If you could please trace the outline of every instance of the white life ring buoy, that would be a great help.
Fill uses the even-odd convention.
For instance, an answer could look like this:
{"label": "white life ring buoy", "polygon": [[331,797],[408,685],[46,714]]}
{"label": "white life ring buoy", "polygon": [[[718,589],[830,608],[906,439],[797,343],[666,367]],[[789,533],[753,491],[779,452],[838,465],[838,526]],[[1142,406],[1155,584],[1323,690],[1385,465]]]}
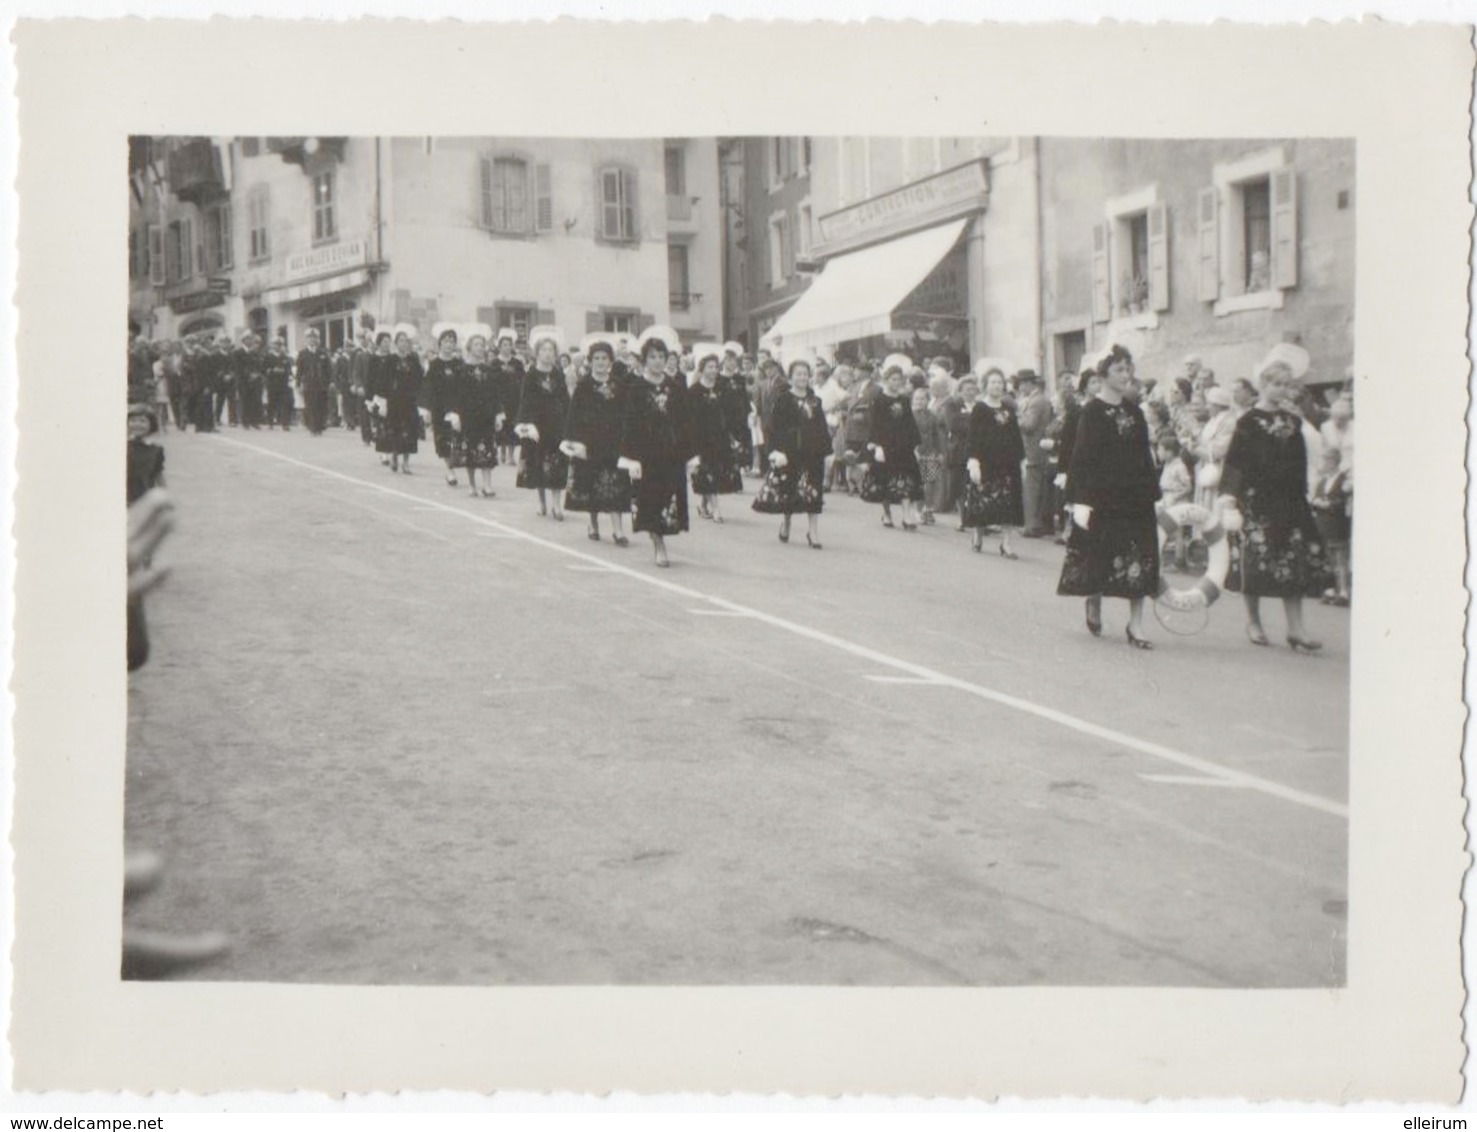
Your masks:
{"label": "white life ring buoy", "polygon": [[1206,573],[1189,587],[1173,587],[1162,572],[1156,598],[1171,609],[1183,612],[1205,609],[1217,600],[1223,590],[1230,565],[1230,548],[1225,525],[1219,508],[1213,511],[1194,503],[1179,503],[1168,507],[1160,506],[1155,511],[1162,538],[1162,546],[1175,536],[1181,526],[1195,527],[1207,547],[1208,559]]}

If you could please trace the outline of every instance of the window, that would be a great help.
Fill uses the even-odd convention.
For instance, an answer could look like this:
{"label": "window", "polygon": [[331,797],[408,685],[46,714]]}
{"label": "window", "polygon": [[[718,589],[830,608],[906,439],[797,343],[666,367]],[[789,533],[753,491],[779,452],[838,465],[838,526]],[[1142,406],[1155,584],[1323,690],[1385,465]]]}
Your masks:
{"label": "window", "polygon": [[684,244],[668,244],[669,304],[673,310],[686,310],[690,308],[692,300],[690,292],[689,261],[689,248]]}
{"label": "window", "polygon": [[322,342],[330,352],[342,347],[352,336],[354,315],[356,306],[353,300],[338,297],[325,300],[305,308],[300,315],[302,330],[312,329],[317,331]]}
{"label": "window", "polygon": [[519,343],[526,343],[530,328],[536,324],[537,309],[532,306],[499,304],[497,308],[497,330],[513,328]]}
{"label": "window", "polygon": [[206,271],[224,271],[233,267],[232,216],[230,203],[223,203],[210,208],[206,215]]}
{"label": "window", "polygon": [[797,220],[797,237],[798,253],[800,257],[808,257],[812,249],[814,240],[814,223],[812,205],[807,201],[801,203],[798,209]]}
{"label": "window", "polygon": [[183,281],[193,278],[195,271],[196,253],[193,236],[193,225],[189,218],[171,222],[168,231],[168,239],[166,248],[167,260],[167,278],[170,283]]}
{"label": "window", "polygon": [[315,244],[334,241],[337,237],[335,202],[335,174],[333,170],[326,170],[314,175],[312,179],[313,203],[313,240]]}
{"label": "window", "polygon": [[150,283],[156,286],[162,286],[167,281],[164,231],[159,225],[149,224],[147,228],[147,248]]}
{"label": "window", "polygon": [[1243,218],[1242,231],[1242,293],[1253,293],[1270,289],[1271,221],[1270,188],[1269,181],[1265,178],[1240,185]]}
{"label": "window", "polygon": [[608,167],[601,170],[600,177],[601,222],[600,231],[602,238],[609,241],[631,242],[638,239],[636,189],[636,175],[634,171],[620,167]]}
{"label": "window", "polygon": [[1283,148],[1276,146],[1236,162],[1215,166],[1212,187],[1200,190],[1197,208],[1199,275],[1198,298],[1213,303],[1218,317],[1247,310],[1280,309],[1284,304],[1283,292],[1298,285],[1298,250],[1297,182],[1295,169],[1286,164]]}
{"label": "window", "polygon": [[680,147],[670,146],[665,149],[665,190],[667,194],[673,196],[686,195],[685,164],[685,151]]}
{"label": "window", "polygon": [[772,216],[769,222],[769,250],[771,287],[777,288],[784,287],[791,272],[792,254],[788,217],[784,214]]}
{"label": "window", "polygon": [[255,263],[265,260],[270,257],[269,225],[270,213],[270,199],[268,185],[254,186],[248,197],[249,253],[250,262]]}
{"label": "window", "polygon": [[1152,185],[1128,195],[1105,202],[1105,223],[1094,227],[1092,238],[1093,276],[1092,306],[1094,322],[1128,320],[1137,329],[1152,329],[1158,325],[1157,312],[1169,309],[1169,276],[1167,210],[1158,200],[1158,187]]}
{"label": "window", "polygon": [[797,174],[797,164],[800,154],[800,139],[792,138],[776,137],[769,139],[769,181],[771,189],[776,189],[786,180]]}
{"label": "window", "polygon": [[497,158],[483,161],[482,213],[484,226],[495,232],[506,233],[525,233],[530,230],[528,214],[528,173],[526,161],[514,158]]}
{"label": "window", "polygon": [[635,334],[639,333],[641,318],[639,310],[617,310],[608,308],[602,310],[603,329],[605,333],[620,334]]}

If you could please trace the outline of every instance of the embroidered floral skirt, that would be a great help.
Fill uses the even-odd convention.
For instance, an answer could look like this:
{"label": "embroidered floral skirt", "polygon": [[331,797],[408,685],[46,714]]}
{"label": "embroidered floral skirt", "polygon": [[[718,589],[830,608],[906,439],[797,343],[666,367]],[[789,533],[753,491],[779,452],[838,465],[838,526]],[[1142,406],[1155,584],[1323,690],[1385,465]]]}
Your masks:
{"label": "embroidered floral skirt", "polygon": [[436,456],[443,460],[452,459],[458,436],[444,420],[433,423],[432,432]]}
{"label": "embroidered floral skirt", "polygon": [[1244,528],[1230,539],[1231,564],[1225,589],[1251,596],[1280,597],[1312,597],[1320,595],[1333,581],[1325,547],[1310,509],[1304,500],[1280,500],[1270,507],[1259,500],[1254,492],[1249,492],[1241,501]]}
{"label": "embroidered floral skirt", "polygon": [[476,469],[490,469],[498,466],[496,437],[490,430],[477,435],[470,436],[464,432],[452,434],[452,441],[450,449],[450,459],[454,466]]}
{"label": "embroidered floral skirt", "polygon": [[752,505],[754,511],[767,514],[820,514],[823,509],[823,461],[819,466],[793,467],[778,469],[771,467]]}
{"label": "embroidered floral skirt", "polygon": [[710,460],[706,456],[697,468],[692,474],[691,479],[692,490],[701,495],[735,494],[742,491],[742,478],[738,467],[733,457],[726,460]]}
{"label": "embroidered floral skirt", "polygon": [[634,531],[673,535],[687,531],[689,526],[687,484],[683,466],[679,464],[671,468],[645,466],[643,476],[633,486],[635,512],[633,524]]}
{"label": "embroidered floral skirt", "polygon": [[860,491],[863,501],[873,503],[900,503],[907,500],[922,501],[924,496],[922,479],[915,459],[896,463],[870,464],[863,476]]}
{"label": "embroidered floral skirt", "polygon": [[569,485],[564,498],[564,509],[573,512],[596,513],[624,513],[630,511],[632,500],[632,485],[628,473],[612,465],[596,464],[586,460],[573,460],[570,468]]}
{"label": "embroidered floral skirt", "polygon": [[542,441],[536,442],[524,440],[521,445],[517,475],[515,483],[518,488],[536,489],[541,488],[561,490],[565,487],[568,474],[568,458],[553,444],[545,445]]}
{"label": "embroidered floral skirt", "polygon": [[975,485],[967,473],[960,501],[960,523],[967,528],[974,529],[990,526],[1022,526],[1024,521],[1021,478],[1011,469],[1007,474],[985,479],[981,485]]}
{"label": "embroidered floral skirt", "polygon": [[1070,534],[1057,593],[1064,596],[1103,596],[1119,598],[1155,597],[1159,586],[1159,531],[1153,510],[1150,506],[1139,513],[1094,513],[1089,530],[1074,526]]}

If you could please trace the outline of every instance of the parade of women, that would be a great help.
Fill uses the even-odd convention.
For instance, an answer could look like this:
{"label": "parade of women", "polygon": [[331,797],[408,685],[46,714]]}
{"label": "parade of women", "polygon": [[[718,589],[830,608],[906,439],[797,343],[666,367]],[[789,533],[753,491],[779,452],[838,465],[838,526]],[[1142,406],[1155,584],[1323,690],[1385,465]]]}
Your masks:
{"label": "parade of women", "polygon": [[[631,533],[646,536],[655,567],[671,566],[668,540],[692,531],[693,518],[720,528],[744,495],[752,512],[778,517],[778,542],[791,544],[795,517],[804,517],[803,546],[820,551],[826,502],[842,498],[875,507],[879,527],[910,534],[950,513],[973,550],[1016,561],[1015,538],[1051,538],[1065,548],[1057,593],[1083,599],[1082,625],[1095,637],[1104,634],[1104,598],[1127,602],[1124,641],[1137,650],[1153,649],[1144,611],[1187,592],[1183,575],[1206,574],[1189,591],[1202,607],[1226,591],[1242,594],[1249,643],[1269,647],[1261,599],[1281,599],[1287,647],[1306,654],[1322,648],[1303,623],[1303,600],[1349,605],[1353,472],[1352,387],[1346,382],[1316,397],[1302,386],[1312,360],[1294,341],[1274,342],[1252,374],[1221,381],[1192,356],[1182,372],[1159,380],[1139,374],[1129,348],[1112,344],[1060,377],[1054,395],[1035,371],[989,357],[956,376],[951,360],[892,353],[875,362],[747,350],[738,342],[685,344],[671,327],[651,326],[639,335],[592,333],[570,343],[557,326],[533,326],[522,341],[513,329],[443,322],[426,337],[411,323],[377,327],[330,355],[311,330],[294,361],[281,338],[152,343],[136,338],[130,348],[130,398],[153,428],[305,428],[318,437],[335,425],[356,433],[389,472],[411,476],[422,468],[485,502],[527,492],[542,518],[585,517],[587,539],[627,549]],[[512,475],[494,487],[498,467]]]}

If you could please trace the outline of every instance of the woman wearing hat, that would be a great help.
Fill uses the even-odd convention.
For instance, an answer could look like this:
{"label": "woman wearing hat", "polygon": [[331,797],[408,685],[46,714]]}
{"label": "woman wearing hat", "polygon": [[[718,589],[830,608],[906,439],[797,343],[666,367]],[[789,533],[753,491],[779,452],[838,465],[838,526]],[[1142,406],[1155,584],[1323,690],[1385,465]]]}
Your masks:
{"label": "woman wearing hat", "polygon": [[496,355],[492,365],[502,404],[509,412],[498,434],[498,457],[501,463],[512,463],[520,441],[515,432],[516,422],[515,418],[526,370],[521,360],[516,356],[517,334],[513,329],[504,327],[498,331],[496,337]]}
{"label": "woman wearing hat", "polygon": [[1058,588],[1059,595],[1084,597],[1087,629],[1096,637],[1102,633],[1101,601],[1104,596],[1128,599],[1130,610],[1126,638],[1133,647],[1146,650],[1153,647],[1141,632],[1145,598],[1157,595],[1159,580],[1159,534],[1154,507],[1160,493],[1145,417],[1128,396],[1133,380],[1131,354],[1121,346],[1113,346],[1097,363],[1101,387],[1079,414],[1065,492],[1073,522]]}
{"label": "woman wearing hat", "polygon": [[810,364],[801,358],[791,362],[788,373],[790,385],[775,397],[768,455],[769,470],[765,481],[752,506],[756,512],[783,515],[779,538],[783,543],[789,540],[792,514],[799,512],[807,515],[807,545],[820,551],[819,517],[822,510],[826,459],[831,450],[831,437],[820,398],[810,387],[812,375]]}
{"label": "woman wearing hat", "polygon": [[590,375],[577,383],[571,400],[563,450],[570,459],[569,487],[564,500],[568,511],[589,513],[588,538],[599,541],[599,514],[610,514],[614,544],[623,548],[629,545],[623,529],[623,519],[631,505],[631,482],[628,473],[618,466],[625,397],[613,378],[614,347],[607,339],[588,343],[585,349]]}
{"label": "woman wearing hat", "polygon": [[468,356],[460,371],[458,383],[453,387],[449,404],[450,426],[452,430],[452,463],[467,468],[471,496],[486,498],[496,497],[491,485],[491,472],[498,465],[497,437],[506,415],[500,386],[487,352],[487,327],[469,327],[466,345]]}
{"label": "woman wearing hat", "polygon": [[907,374],[912,362],[904,355],[890,355],[883,364],[884,387],[871,404],[868,448],[871,458],[871,465],[863,482],[862,497],[864,501],[882,503],[882,525],[893,528],[891,505],[899,502],[903,507],[902,528],[906,531],[917,531],[914,507],[923,500],[923,489],[916,451],[921,438],[912,414]]}
{"label": "woman wearing hat", "polygon": [[687,418],[685,390],[680,379],[669,379],[665,373],[668,347],[660,337],[650,337],[641,345],[642,374],[639,383],[632,387],[625,413],[618,465],[629,473],[634,485],[634,530],[650,534],[657,567],[669,567],[664,538],[689,530],[687,484],[684,469],[690,462],[696,467],[696,453]]}
{"label": "woman wearing hat", "polygon": [[455,327],[443,324],[434,328],[437,353],[426,366],[425,375],[426,397],[431,416],[432,437],[436,454],[444,462],[446,483],[453,487],[458,485],[454,455],[455,435],[446,415],[453,411],[453,402],[463,377],[463,363],[458,350],[458,333]]}
{"label": "woman wearing hat", "polygon": [[1239,504],[1243,527],[1232,543],[1232,563],[1226,589],[1243,593],[1248,617],[1246,632],[1253,645],[1265,646],[1269,643],[1260,619],[1260,598],[1277,596],[1283,600],[1289,646],[1298,652],[1313,653],[1323,646],[1308,636],[1303,621],[1302,598],[1321,594],[1330,579],[1326,552],[1308,501],[1308,459],[1301,418],[1290,409],[1299,392],[1299,380],[1307,369],[1307,354],[1301,348],[1284,343],[1274,348],[1258,369],[1259,400],[1238,420],[1222,469],[1220,486],[1222,507]]}
{"label": "woman wearing hat", "polygon": [[992,371],[985,383],[984,395],[971,409],[966,464],[967,477],[960,506],[961,524],[972,531],[972,547],[975,552],[981,552],[986,527],[1001,527],[1000,555],[1011,560],[1018,557],[1011,547],[1011,528],[1024,525],[1022,469],[1024,443],[1015,411],[1004,403],[1005,379],[998,371]]}
{"label": "woman wearing hat", "polygon": [[534,365],[523,377],[515,432],[521,440],[516,486],[537,491],[540,516],[551,515],[557,521],[563,521],[560,497],[567,479],[568,459],[560,448],[569,411],[569,393],[564,374],[557,368],[558,342],[552,333],[545,333],[530,341],[534,352]]}
{"label": "woman wearing hat", "polygon": [[721,524],[723,520],[718,508],[718,497],[723,494],[735,494],[743,488],[735,452],[735,443],[724,398],[718,387],[719,361],[715,353],[706,353],[698,360],[697,381],[688,390],[688,409],[700,464],[691,476],[692,490],[700,495],[699,516]]}

